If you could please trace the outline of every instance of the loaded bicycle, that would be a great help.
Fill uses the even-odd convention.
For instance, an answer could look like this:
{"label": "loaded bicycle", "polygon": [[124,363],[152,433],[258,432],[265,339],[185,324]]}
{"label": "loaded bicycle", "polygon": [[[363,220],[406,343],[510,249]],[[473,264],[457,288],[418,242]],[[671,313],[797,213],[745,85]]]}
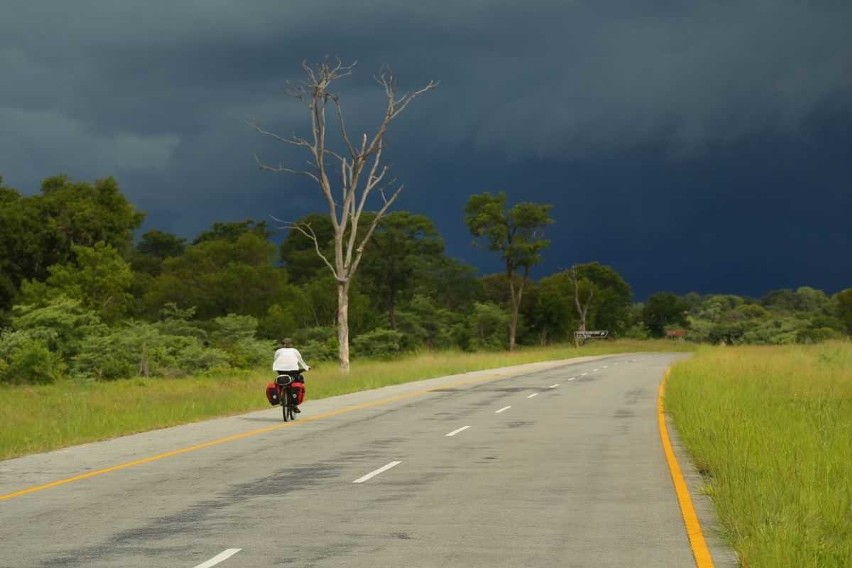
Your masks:
{"label": "loaded bicycle", "polygon": [[284,421],[295,420],[296,414],[300,413],[299,405],[303,401],[305,392],[304,379],[300,372],[280,372],[276,378],[275,383],[277,388]]}

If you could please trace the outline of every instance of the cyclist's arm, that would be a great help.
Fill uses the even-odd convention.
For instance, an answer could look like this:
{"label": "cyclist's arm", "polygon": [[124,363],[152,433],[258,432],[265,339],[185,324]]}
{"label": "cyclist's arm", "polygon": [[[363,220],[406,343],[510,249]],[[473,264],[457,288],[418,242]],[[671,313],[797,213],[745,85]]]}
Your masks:
{"label": "cyclist's arm", "polygon": [[300,369],[309,370],[310,366],[306,364],[301,354],[298,350],[296,350],[298,361],[300,368]]}

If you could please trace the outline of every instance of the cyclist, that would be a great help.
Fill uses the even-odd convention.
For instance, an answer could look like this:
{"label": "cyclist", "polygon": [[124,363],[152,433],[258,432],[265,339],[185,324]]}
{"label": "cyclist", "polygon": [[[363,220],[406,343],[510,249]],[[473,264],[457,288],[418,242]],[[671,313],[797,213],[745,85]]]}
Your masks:
{"label": "cyclist", "polygon": [[[289,375],[292,377],[298,377],[302,382],[301,371],[310,369],[310,366],[306,364],[300,352],[293,345],[293,340],[290,338],[285,338],[280,341],[280,346],[275,352],[272,368],[277,376],[284,375]],[[301,412],[297,405],[294,412]]]}

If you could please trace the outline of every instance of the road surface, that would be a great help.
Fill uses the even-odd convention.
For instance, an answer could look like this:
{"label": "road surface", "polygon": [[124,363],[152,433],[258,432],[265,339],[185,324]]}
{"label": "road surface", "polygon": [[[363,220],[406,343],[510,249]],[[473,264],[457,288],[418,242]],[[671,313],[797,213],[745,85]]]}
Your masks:
{"label": "road surface", "polygon": [[281,566],[316,567],[623,567],[683,568],[695,565],[659,438],[656,408],[657,388],[665,370],[680,355],[638,354],[535,364],[516,368],[477,372],[305,403],[296,423],[283,424],[278,408],[0,462],[0,567],[147,567],[227,568]]}

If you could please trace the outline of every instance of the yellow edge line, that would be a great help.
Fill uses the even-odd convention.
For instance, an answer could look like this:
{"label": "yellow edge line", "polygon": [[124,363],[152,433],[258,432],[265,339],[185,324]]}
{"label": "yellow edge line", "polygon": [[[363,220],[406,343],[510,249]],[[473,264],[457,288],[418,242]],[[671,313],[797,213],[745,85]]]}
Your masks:
{"label": "yellow edge line", "polygon": [[[109,473],[122,470],[211,447],[304,423],[320,420],[363,409],[379,406],[424,395],[436,389],[425,389],[417,391],[366,403],[345,407],[304,418],[297,423],[293,422],[283,423],[225,437],[135,460],[47,483],[0,495],[0,501],[7,500]],[[446,386],[436,388],[450,388],[505,378],[503,374],[483,378],[471,379],[451,383]]]}
{"label": "yellow edge line", "polygon": [[660,434],[666,458],[668,464],[690,544],[697,568],[713,568],[714,564],[706,542],[684,478],[679,464],[675,456],[670,440],[664,412],[665,385],[670,373],[668,368],[659,386],[657,408]]}

